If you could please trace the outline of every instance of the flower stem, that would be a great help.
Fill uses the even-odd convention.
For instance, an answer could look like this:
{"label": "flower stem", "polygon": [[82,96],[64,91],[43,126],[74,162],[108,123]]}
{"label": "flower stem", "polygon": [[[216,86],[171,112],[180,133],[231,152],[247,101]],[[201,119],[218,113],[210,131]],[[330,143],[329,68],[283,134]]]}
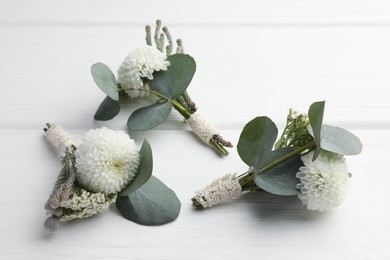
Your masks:
{"label": "flower stem", "polygon": [[173,100],[160,93],[159,92],[148,89],[140,88],[127,88],[122,90],[134,90],[148,92],[146,93],[152,94],[160,98],[165,101],[170,102],[171,102],[174,108],[186,119],[188,119],[191,115],[189,111],[178,102],[175,100]]}
{"label": "flower stem", "polygon": [[148,89],[142,88],[119,88],[118,91],[123,90],[134,90],[146,92],[154,95],[166,101],[170,101],[171,100],[167,97],[163,95],[158,92]]}
{"label": "flower stem", "polygon": [[[158,97],[167,102],[171,102],[173,106],[185,119],[189,119],[191,116],[191,111],[187,108],[178,102],[177,100],[171,99],[165,96],[158,92],[149,89],[139,88],[138,89],[134,88],[128,88],[119,90],[134,90],[143,91],[154,95]],[[228,152],[220,143],[213,139],[211,139],[209,143],[209,145],[215,149],[219,154],[223,156],[227,156],[229,154]]]}
{"label": "flower stem", "polygon": [[191,115],[191,113],[176,100],[171,100],[173,106],[185,119],[189,119]]}
{"label": "flower stem", "polygon": [[[314,141],[311,142],[295,150],[290,153],[271,163],[260,169],[259,174],[261,174],[280,164],[297,155],[309,149],[313,149],[316,145]],[[243,187],[247,184],[254,180],[255,174],[253,170],[246,175],[242,176],[239,181],[241,186]]]}
{"label": "flower stem", "polygon": [[221,145],[213,139],[210,140],[210,144],[220,155],[225,156],[227,156],[229,154],[227,150]]}

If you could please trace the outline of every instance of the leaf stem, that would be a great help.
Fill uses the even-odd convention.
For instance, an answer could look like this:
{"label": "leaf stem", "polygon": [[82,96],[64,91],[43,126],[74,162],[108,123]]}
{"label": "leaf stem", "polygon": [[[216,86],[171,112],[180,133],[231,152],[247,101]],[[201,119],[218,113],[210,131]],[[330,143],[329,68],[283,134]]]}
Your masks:
{"label": "leaf stem", "polygon": [[[297,155],[305,151],[305,150],[312,149],[316,146],[315,141],[313,141],[295,150],[290,153],[271,163],[260,169],[259,174],[261,174],[280,164]],[[255,174],[255,172],[250,172],[248,175],[242,176],[239,180],[241,187],[245,186],[245,185],[254,180]]]}
{"label": "leaf stem", "polygon": [[160,93],[159,92],[148,89],[142,88],[126,88],[122,90],[134,90],[148,92],[146,93],[152,94],[160,98],[165,101],[170,102],[171,102],[173,106],[185,119],[190,119],[188,118],[192,115],[191,114],[186,108],[179,104],[179,102],[175,100],[171,99]]}
{"label": "leaf stem", "polygon": [[120,90],[134,90],[146,92],[157,96],[158,97],[166,101],[170,101],[170,98],[167,97],[158,92],[148,89],[142,88],[120,88],[119,90],[118,88],[118,92]]}

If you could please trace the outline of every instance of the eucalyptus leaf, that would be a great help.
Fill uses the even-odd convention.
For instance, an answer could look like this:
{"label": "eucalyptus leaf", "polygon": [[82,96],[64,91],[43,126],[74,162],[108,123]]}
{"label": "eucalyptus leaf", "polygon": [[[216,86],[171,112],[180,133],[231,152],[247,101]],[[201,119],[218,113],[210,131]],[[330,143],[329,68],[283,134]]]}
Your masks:
{"label": "eucalyptus leaf", "polygon": [[244,128],[241,133],[237,147],[238,152],[240,157],[247,165],[255,168],[255,170],[259,170],[261,166],[265,159],[269,155],[276,140],[278,134],[278,130],[276,126],[272,120],[265,116],[257,117],[246,124]]}
{"label": "eucalyptus leaf", "polygon": [[130,130],[138,131],[142,131],[150,129],[162,123],[168,116],[172,110],[172,106],[171,102],[159,102],[152,105],[145,107],[139,109],[132,113],[128,120],[127,125]]}
{"label": "eucalyptus leaf", "polygon": [[106,96],[106,97],[99,106],[94,116],[94,119],[104,121],[112,119],[120,112],[120,106],[119,101],[116,101],[112,99],[108,96]]}
{"label": "eucalyptus leaf", "polygon": [[115,77],[113,73],[109,68],[109,67],[104,64],[100,62],[93,64],[91,68],[91,73],[95,82],[100,89],[112,99],[116,101],[120,100],[119,99],[119,96],[117,86],[117,82]]}
{"label": "eucalyptus leaf", "polygon": [[140,156],[140,162],[139,166],[138,171],[135,178],[131,181],[129,185],[122,190],[119,194],[119,196],[127,196],[138,189],[140,187],[148,181],[152,174],[153,168],[153,161],[152,150],[150,145],[147,140],[144,140],[143,144],[139,152]]}
{"label": "eucalyptus leaf", "polygon": [[310,121],[310,125],[313,131],[313,135],[316,146],[315,152],[313,157],[313,161],[317,158],[321,150],[321,145],[320,147],[321,139],[321,131],[323,119],[325,105],[325,101],[321,101],[317,102],[314,102],[310,107],[308,112],[308,116]]}
{"label": "eucalyptus leaf", "polygon": [[152,175],[151,178],[142,186],[134,192],[125,197],[118,197],[116,201],[116,205],[120,213],[127,219],[136,223],[144,225],[162,225],[171,222],[177,218],[180,212],[181,204],[175,193],[163,183]]}
{"label": "eucalyptus leaf", "polygon": [[[344,155],[355,155],[359,154],[362,150],[362,144],[359,138],[350,132],[342,128],[332,126],[323,124],[321,132],[321,143],[320,145],[322,149],[339,154]],[[313,130],[309,128],[309,132],[313,137]]]}
{"label": "eucalyptus leaf", "polygon": [[194,60],[190,55],[184,54],[175,54],[168,57],[167,59],[170,63],[170,65],[166,71],[159,71],[153,73],[153,80],[149,81],[149,84],[151,89],[160,93],[163,95],[172,99],[176,99],[180,97],[182,93],[186,90],[190,83],[195,73],[196,69],[196,64]]}
{"label": "eucalyptus leaf", "polygon": [[[270,169],[263,173],[257,174],[254,180],[257,186],[266,191],[273,194],[287,196],[291,196],[299,194],[299,190],[296,189],[296,185],[301,181],[296,177],[296,173],[299,171],[299,167],[303,166],[302,162],[299,155],[295,155],[282,163]],[[282,148],[272,151],[265,161],[262,167],[264,167],[273,162],[274,162],[292,152],[293,150],[289,148]]]}

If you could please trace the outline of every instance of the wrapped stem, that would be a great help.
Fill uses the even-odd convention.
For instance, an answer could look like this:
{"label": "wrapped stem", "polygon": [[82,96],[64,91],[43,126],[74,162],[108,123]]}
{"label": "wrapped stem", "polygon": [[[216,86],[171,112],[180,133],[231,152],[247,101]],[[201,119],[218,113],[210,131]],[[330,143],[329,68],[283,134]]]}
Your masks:
{"label": "wrapped stem", "polygon": [[188,124],[193,131],[204,143],[209,144],[210,140],[215,136],[213,135],[219,135],[219,134],[215,128],[210,124],[197,112],[195,112],[186,120]]}
{"label": "wrapped stem", "polygon": [[76,141],[61,127],[55,124],[46,123],[47,128],[44,128],[45,135],[49,143],[55,147],[60,153],[62,155],[64,155],[69,148],[77,146]]}
{"label": "wrapped stem", "polygon": [[221,203],[223,203],[233,199],[236,199],[241,196],[242,192],[241,186],[238,181],[235,177],[235,175],[229,174],[223,177],[216,180],[212,182],[212,183],[196,193],[192,200],[194,206],[198,208],[207,208],[212,207]]}
{"label": "wrapped stem", "polygon": [[232,147],[233,145],[229,142],[223,139],[216,129],[203,118],[196,110],[195,104],[191,101],[194,107],[189,107],[187,103],[178,101],[180,100],[176,100],[172,102],[174,107],[180,114],[182,114],[188,124],[195,134],[206,144],[214,148],[220,155],[227,156],[229,152],[223,147]]}

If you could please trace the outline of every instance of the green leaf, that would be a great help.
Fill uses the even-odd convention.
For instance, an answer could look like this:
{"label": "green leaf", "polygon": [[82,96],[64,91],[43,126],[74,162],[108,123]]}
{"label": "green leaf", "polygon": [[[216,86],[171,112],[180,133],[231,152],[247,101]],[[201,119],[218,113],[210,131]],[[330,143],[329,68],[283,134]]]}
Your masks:
{"label": "green leaf", "polygon": [[186,54],[175,54],[168,57],[167,59],[170,63],[170,65],[166,71],[160,71],[153,73],[154,80],[148,81],[151,89],[160,93],[167,97],[172,99],[176,99],[180,97],[182,93],[186,90],[190,83],[195,73],[196,69],[196,64],[193,58]]}
{"label": "green leaf", "polygon": [[239,155],[244,162],[249,166],[253,166],[255,170],[259,170],[261,166],[264,161],[268,156],[271,151],[274,144],[276,140],[278,132],[277,128],[273,121],[267,117],[263,116],[264,117],[257,117],[246,124],[244,128],[241,133],[237,147]]}
{"label": "green leaf", "polygon": [[[323,124],[321,132],[321,143],[320,145],[322,149],[339,154],[344,155],[355,155],[359,154],[362,150],[362,144],[359,138],[350,132],[342,128],[341,128]],[[313,136],[313,131],[309,128],[309,133]]]}
{"label": "green leaf", "polygon": [[[274,167],[263,173],[257,174],[254,180],[257,186],[266,191],[273,194],[287,196],[291,196],[299,194],[299,190],[296,189],[296,185],[301,181],[296,177],[296,173],[299,171],[299,167],[303,166],[302,162],[299,155],[290,158],[284,162]],[[294,150],[287,148],[282,148],[272,151],[262,166],[262,168],[273,162],[283,157]]]}
{"label": "green leaf", "polygon": [[119,99],[119,96],[117,88],[117,82],[115,77],[113,73],[109,68],[109,67],[104,64],[100,62],[93,64],[91,68],[91,73],[95,82],[100,89],[112,99],[116,101],[120,100]]}
{"label": "green leaf", "polygon": [[310,125],[313,131],[313,134],[314,140],[316,144],[316,149],[313,157],[313,161],[317,158],[321,150],[320,144],[321,138],[321,131],[323,119],[325,105],[325,101],[318,101],[320,102],[316,102],[311,105],[308,112],[308,116],[310,121]]}
{"label": "green leaf", "polygon": [[160,225],[168,223],[176,219],[180,212],[181,204],[175,193],[163,183],[155,177],[153,175],[146,183],[134,192],[125,197],[118,197],[116,201],[116,205],[120,213],[127,219],[136,223],[144,225]]}
{"label": "green leaf", "polygon": [[172,106],[171,102],[160,102],[154,104],[150,106],[144,107],[137,110],[130,116],[128,120],[127,125],[130,130],[138,131],[142,131],[150,129],[162,123],[168,116],[172,110]]}
{"label": "green leaf", "polygon": [[108,96],[106,96],[106,97],[99,106],[94,116],[94,119],[104,121],[109,120],[113,118],[118,114],[120,110],[120,106],[119,102],[112,99]]}
{"label": "green leaf", "polygon": [[135,178],[131,182],[128,186],[123,189],[119,194],[119,196],[127,196],[138,189],[140,187],[148,181],[152,174],[153,168],[153,161],[152,150],[150,144],[146,141],[148,140],[144,140],[143,144],[139,152],[140,156],[140,162],[139,166],[138,171]]}

